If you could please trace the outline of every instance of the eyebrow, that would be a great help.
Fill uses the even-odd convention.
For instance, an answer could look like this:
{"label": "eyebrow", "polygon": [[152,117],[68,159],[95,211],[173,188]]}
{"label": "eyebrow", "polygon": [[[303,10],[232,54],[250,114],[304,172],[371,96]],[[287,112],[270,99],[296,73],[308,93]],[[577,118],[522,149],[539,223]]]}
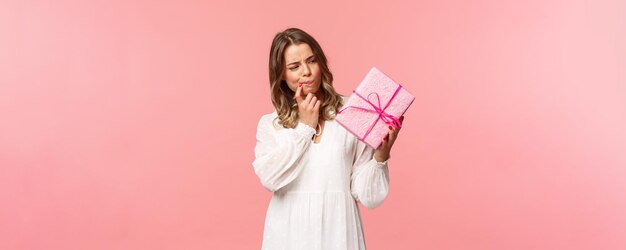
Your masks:
{"label": "eyebrow", "polygon": [[[292,62],[286,65],[289,65],[287,66],[298,63],[297,60],[296,62]],[[312,58],[313,57],[315,57],[315,55],[313,55],[309,56],[306,60],[308,60]]]}

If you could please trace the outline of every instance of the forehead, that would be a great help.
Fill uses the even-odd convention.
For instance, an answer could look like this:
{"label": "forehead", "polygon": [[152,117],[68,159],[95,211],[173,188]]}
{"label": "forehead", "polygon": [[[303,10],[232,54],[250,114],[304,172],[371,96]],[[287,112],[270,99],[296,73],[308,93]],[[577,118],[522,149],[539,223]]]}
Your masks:
{"label": "forehead", "polygon": [[305,59],[312,55],[313,55],[313,53],[309,45],[305,43],[300,43],[302,44],[292,44],[288,46],[285,50],[284,57],[285,55],[285,60],[287,64],[293,62],[300,61]]}

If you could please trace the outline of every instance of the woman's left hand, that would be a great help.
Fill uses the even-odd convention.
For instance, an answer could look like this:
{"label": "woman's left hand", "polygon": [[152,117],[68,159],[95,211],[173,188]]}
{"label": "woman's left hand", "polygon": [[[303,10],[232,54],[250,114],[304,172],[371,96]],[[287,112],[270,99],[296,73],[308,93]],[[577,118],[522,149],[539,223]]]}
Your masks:
{"label": "woman's left hand", "polygon": [[[374,156],[377,162],[383,162],[389,159],[391,149],[396,139],[399,132],[400,128],[396,129],[390,126],[390,129],[388,134],[383,140],[381,144],[375,151]],[[400,123],[402,123],[405,116],[401,116],[399,119]]]}

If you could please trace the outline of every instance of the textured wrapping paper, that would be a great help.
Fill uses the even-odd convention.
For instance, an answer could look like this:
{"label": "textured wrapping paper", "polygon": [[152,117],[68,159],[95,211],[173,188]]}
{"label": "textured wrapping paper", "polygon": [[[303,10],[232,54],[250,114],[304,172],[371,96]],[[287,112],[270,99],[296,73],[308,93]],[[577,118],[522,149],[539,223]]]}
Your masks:
{"label": "textured wrapping paper", "polygon": [[336,117],[336,121],[359,139],[371,147],[375,149],[381,144],[383,138],[388,134],[389,126],[397,128],[401,127],[399,119],[405,112],[414,100],[414,96],[401,86],[375,67],[373,67],[368,73],[347,101],[339,111]]}

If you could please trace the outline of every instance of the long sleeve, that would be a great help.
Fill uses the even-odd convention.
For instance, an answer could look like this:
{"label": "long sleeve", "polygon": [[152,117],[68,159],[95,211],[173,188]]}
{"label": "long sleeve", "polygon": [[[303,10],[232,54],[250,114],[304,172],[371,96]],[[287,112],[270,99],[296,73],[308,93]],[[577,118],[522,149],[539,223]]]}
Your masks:
{"label": "long sleeve", "polygon": [[373,157],[375,150],[359,140],[355,140],[357,141],[355,148],[356,151],[351,176],[351,192],[353,197],[367,208],[369,209],[373,209],[381,205],[387,196],[389,189],[389,182],[388,165],[387,161],[380,163],[376,161]]}
{"label": "long sleeve", "polygon": [[303,169],[303,165],[299,164],[307,148],[310,146],[311,138],[316,131],[307,125],[299,122],[295,129],[288,128],[274,129],[274,119],[275,115],[265,115],[260,120],[257,127],[255,154],[255,159],[252,164],[255,172],[264,187],[268,190],[272,192],[276,191],[285,186],[295,179]]}

